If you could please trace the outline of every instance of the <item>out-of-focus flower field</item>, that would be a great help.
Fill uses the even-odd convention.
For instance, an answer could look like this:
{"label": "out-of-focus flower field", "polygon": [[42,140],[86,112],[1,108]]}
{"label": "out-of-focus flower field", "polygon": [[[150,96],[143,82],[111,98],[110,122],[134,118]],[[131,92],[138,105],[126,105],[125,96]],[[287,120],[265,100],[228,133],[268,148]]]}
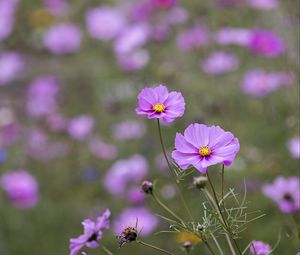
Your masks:
{"label": "out-of-focus flower field", "polygon": [[[160,254],[136,243],[128,244],[119,249],[116,235],[138,218],[143,239],[178,254],[184,254],[182,243],[192,240],[179,233],[160,233],[170,227],[160,216],[166,213],[148,196],[141,192],[140,183],[146,179],[155,181],[155,189],[161,200],[183,218],[189,217],[179,201],[175,184],[169,172],[161,150],[156,120],[137,115],[138,95],[144,87],[153,87],[163,84],[171,91],[181,92],[185,101],[184,116],[161,126],[168,155],[173,151],[176,132],[182,133],[190,123],[203,123],[207,125],[218,125],[231,132],[239,139],[240,149],[232,165],[225,168],[225,188],[234,187],[242,198],[246,191],[249,210],[266,216],[249,223],[238,242],[244,248],[252,240],[261,240],[276,249],[271,254],[292,255],[299,253],[299,240],[295,235],[299,228],[300,193],[299,182],[299,2],[288,0],[124,0],[120,1],[44,0],[0,0],[0,255],[69,255],[69,240],[82,234],[81,222],[86,218],[97,219],[108,207],[111,211],[110,228],[103,231],[102,243],[114,254]],[[193,185],[193,177],[202,175],[195,170],[182,180],[183,196],[194,218],[202,219],[204,196]],[[204,244],[196,240],[192,254],[209,254]],[[218,166],[212,166],[210,172],[215,183],[220,179]],[[105,254],[104,250],[83,248],[88,255]]]}

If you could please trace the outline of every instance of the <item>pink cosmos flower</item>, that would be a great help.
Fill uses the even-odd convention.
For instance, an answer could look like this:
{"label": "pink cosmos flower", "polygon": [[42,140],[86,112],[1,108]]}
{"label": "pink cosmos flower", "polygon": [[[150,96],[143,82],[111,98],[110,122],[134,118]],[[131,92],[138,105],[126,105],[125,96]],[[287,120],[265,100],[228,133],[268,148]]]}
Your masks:
{"label": "pink cosmos flower", "polygon": [[290,139],[288,143],[288,148],[293,158],[300,158],[300,137],[295,137],[291,139]]}
{"label": "pink cosmos flower", "polygon": [[259,55],[270,58],[279,56],[280,55],[285,51],[286,47],[284,41],[276,34],[270,31],[266,30],[259,29],[252,32],[252,35],[248,46],[251,51],[256,54]]}
{"label": "pink cosmos flower", "polygon": [[104,140],[100,137],[95,135],[91,137],[88,143],[90,152],[95,156],[101,159],[110,160],[114,159],[117,155],[118,154],[118,150],[116,146],[112,144],[109,144],[103,141]]}
{"label": "pink cosmos flower", "polygon": [[209,55],[207,59],[204,60],[201,64],[202,70],[206,73],[212,75],[216,75],[221,74],[235,70],[238,66],[239,64],[238,58],[233,53],[229,53],[218,51],[220,52],[215,52]]}
{"label": "pink cosmos flower", "polygon": [[177,2],[177,0],[150,0],[150,1],[153,5],[155,7],[159,8],[168,9],[173,7],[176,6]]}
{"label": "pink cosmos flower", "polygon": [[24,60],[22,56],[16,52],[11,52],[7,51],[9,52],[4,52],[0,54],[0,86],[5,85],[18,77],[19,73],[23,70],[24,66]]}
{"label": "pink cosmos flower", "polygon": [[197,25],[193,27],[185,30],[178,35],[177,40],[177,46],[180,50],[185,51],[190,51],[194,49],[196,49],[202,46],[206,46],[209,42],[209,36],[208,31],[205,26]]}
{"label": "pink cosmos flower", "polygon": [[29,87],[26,95],[27,99],[26,105],[26,109],[29,115],[36,117],[40,117],[51,113],[57,110],[57,97],[59,89],[58,81],[56,77],[52,76],[41,76],[32,81]]}
{"label": "pink cosmos flower", "polygon": [[114,229],[116,233],[121,233],[124,228],[129,227],[135,227],[137,222],[138,223],[137,227],[138,231],[142,231],[140,233],[141,236],[146,236],[150,234],[154,231],[158,224],[158,218],[151,213],[148,208],[144,207],[138,207],[136,208],[129,208],[125,209],[115,221],[113,225],[114,225]]}
{"label": "pink cosmos flower", "polygon": [[94,124],[94,119],[89,115],[80,115],[80,116],[73,118],[70,122],[67,129],[70,136],[75,139],[81,140],[85,138],[91,133],[95,123]]}
{"label": "pink cosmos flower", "polygon": [[99,40],[106,41],[110,40],[118,36],[125,26],[126,24],[125,18],[124,18],[122,13],[116,9],[106,6],[101,6],[88,10],[86,14],[86,22],[89,33],[91,37]]}
{"label": "pink cosmos flower", "polygon": [[251,255],[266,255],[270,254],[271,250],[270,246],[267,244],[261,241],[257,241],[255,240],[253,241],[252,242],[252,243],[250,247],[250,251]]}
{"label": "pink cosmos flower", "polygon": [[292,84],[294,79],[292,75],[286,72],[276,72],[268,73],[263,70],[259,69],[253,69],[255,70],[250,70],[245,74],[241,84],[242,88],[242,89],[245,93],[253,95],[261,98],[266,96],[271,92],[276,90],[281,86],[286,85],[290,85]]}
{"label": "pink cosmos flower", "polygon": [[214,36],[217,43],[221,45],[228,45],[232,44],[242,46],[248,46],[251,38],[252,32],[248,29],[243,28],[239,28],[225,27],[226,28],[222,28],[216,32]]}
{"label": "pink cosmos flower", "polygon": [[148,162],[143,156],[139,155],[134,155],[127,159],[122,159],[115,162],[107,173],[104,178],[104,186],[109,193],[116,195],[121,195],[125,193],[128,186],[133,183],[140,183],[146,176],[148,172]]}
{"label": "pink cosmos flower", "polygon": [[139,115],[147,115],[148,119],[158,118],[167,123],[172,122],[178,117],[183,116],[185,108],[185,104],[183,96],[180,92],[171,92],[169,93],[167,88],[162,85],[157,86],[159,87],[149,88],[145,88],[139,93],[138,97],[138,106],[136,109],[136,113]]}
{"label": "pink cosmos flower", "polygon": [[69,7],[68,3],[64,0],[45,0],[43,1],[45,6],[50,13],[54,15],[63,15],[68,12],[69,8]]}
{"label": "pink cosmos flower", "polygon": [[81,33],[79,29],[76,25],[70,24],[59,24],[50,28],[46,32],[44,36],[44,44],[47,49],[52,53],[58,55],[68,54],[76,52],[79,48],[81,43]]}
{"label": "pink cosmos flower", "polygon": [[145,133],[145,126],[143,123],[132,120],[127,120],[129,121],[124,121],[116,124],[112,127],[113,135],[114,138],[120,140],[124,140],[137,139],[142,137]]}
{"label": "pink cosmos flower", "polygon": [[80,235],[79,237],[70,239],[70,255],[75,255],[85,246],[89,248],[94,249],[99,247],[99,240],[101,240],[103,235],[102,229],[109,229],[110,225],[109,219],[110,215],[110,213],[109,209],[106,209],[102,216],[98,217],[96,221],[95,222],[89,219],[85,219],[82,223],[82,224],[84,228],[84,234]]}
{"label": "pink cosmos flower", "polygon": [[176,162],[183,170],[187,169],[191,164],[202,173],[205,174],[209,166],[222,163],[227,166],[231,165],[240,147],[238,139],[230,132],[227,132],[218,126],[208,126],[196,123],[188,126],[182,136],[180,133],[176,133],[175,144],[175,149],[171,155]]}
{"label": "pink cosmos flower", "polygon": [[122,71],[129,72],[133,72],[142,69],[148,64],[150,57],[148,51],[142,49],[138,49],[127,53],[122,53],[116,54],[117,60],[118,65]]}
{"label": "pink cosmos flower", "polygon": [[300,210],[300,184],[299,177],[294,176],[296,177],[285,178],[280,176],[281,177],[277,177],[273,183],[264,185],[262,190],[263,190],[264,195],[265,195],[270,198],[275,202],[276,202],[280,210],[284,213],[291,213],[296,212]]}
{"label": "pink cosmos flower", "polygon": [[14,171],[10,171],[6,173],[1,177],[0,181],[0,185],[7,194],[10,200],[15,207],[21,209],[25,209],[34,207],[37,203],[39,199],[38,188],[38,184],[34,177],[25,170],[16,170]]}
{"label": "pink cosmos flower", "polygon": [[262,10],[271,10],[279,6],[279,1],[277,0],[247,0],[248,5],[254,8]]}
{"label": "pink cosmos flower", "polygon": [[6,38],[10,35],[13,29],[14,24],[15,20],[15,12],[19,1],[5,1],[1,0],[0,3],[0,41],[1,41]]}

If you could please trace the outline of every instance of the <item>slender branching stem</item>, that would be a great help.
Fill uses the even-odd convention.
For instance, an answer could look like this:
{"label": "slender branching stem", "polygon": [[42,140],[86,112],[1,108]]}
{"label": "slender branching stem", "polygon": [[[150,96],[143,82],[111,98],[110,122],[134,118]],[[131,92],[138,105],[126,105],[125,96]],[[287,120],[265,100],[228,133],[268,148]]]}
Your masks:
{"label": "slender branching stem", "polygon": [[157,197],[156,196],[153,192],[151,195],[156,202],[165,210],[170,214],[184,225],[185,225],[183,220],[175,213],[167,206]]}
{"label": "slender branching stem", "polygon": [[217,247],[219,251],[220,255],[224,255],[223,250],[222,250],[220,245],[217,239],[214,235],[213,233],[210,233],[211,236],[214,241],[214,242]]}
{"label": "slender branching stem", "polygon": [[219,203],[213,184],[209,176],[208,170],[206,174],[207,175],[208,181],[209,184],[211,188],[213,193],[213,197],[214,197],[217,208],[222,219],[226,229],[229,235],[229,236],[233,242],[237,249],[239,254],[242,255],[242,252],[239,247],[236,241],[233,236],[232,232],[228,224],[226,219],[225,218],[221,209]]}
{"label": "slender branching stem", "polygon": [[107,255],[113,255],[113,253],[107,248],[102,244],[101,243],[101,247]]}
{"label": "slender branching stem", "polygon": [[225,211],[226,211],[225,208],[224,193],[224,185],[225,181],[224,166],[225,168],[224,164],[222,164],[221,175],[221,199],[224,210]]}
{"label": "slender branching stem", "polygon": [[140,240],[137,240],[137,243],[142,245],[156,250],[161,252],[162,253],[170,255],[175,255],[175,254],[166,250],[150,244],[144,242]]}
{"label": "slender branching stem", "polygon": [[166,161],[169,169],[175,181],[177,190],[181,201],[188,214],[192,221],[194,221],[193,217],[186,203],[182,193],[179,186],[179,181],[178,181],[176,176],[172,168],[172,166],[170,162],[166,153],[166,151],[162,136],[162,133],[160,124],[160,120],[158,118],[157,121],[158,130],[159,134],[160,142],[162,148],[163,154]]}

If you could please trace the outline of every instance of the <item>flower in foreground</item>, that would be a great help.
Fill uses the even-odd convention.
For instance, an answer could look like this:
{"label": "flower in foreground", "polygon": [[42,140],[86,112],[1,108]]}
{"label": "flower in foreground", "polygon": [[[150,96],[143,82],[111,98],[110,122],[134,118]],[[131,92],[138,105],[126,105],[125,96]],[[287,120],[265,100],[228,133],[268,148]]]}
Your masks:
{"label": "flower in foreground", "polygon": [[102,234],[102,229],[109,229],[110,225],[109,219],[110,215],[110,213],[109,209],[106,209],[102,216],[98,217],[96,221],[95,222],[89,219],[85,219],[82,223],[82,224],[84,228],[84,234],[80,235],[79,237],[70,239],[70,255],[75,255],[85,246],[86,246],[93,249],[99,247],[99,242],[102,238],[103,232]]}
{"label": "flower in foreground", "polygon": [[159,87],[149,88],[144,88],[138,96],[138,106],[136,109],[136,113],[139,115],[147,115],[147,118],[150,119],[156,118],[160,119],[164,122],[172,122],[178,117],[183,116],[185,108],[185,104],[183,96],[180,92],[168,92],[168,89],[162,85],[157,86]]}
{"label": "flower in foreground", "polygon": [[0,185],[7,194],[10,200],[15,207],[21,209],[25,209],[34,207],[37,203],[39,199],[38,188],[38,184],[34,177],[25,170],[18,170],[14,171],[10,171],[6,173],[1,177],[0,181]]}
{"label": "flower in foreground", "polygon": [[208,126],[196,123],[188,126],[182,136],[180,133],[176,133],[175,144],[175,149],[172,154],[172,157],[183,170],[187,169],[191,164],[203,174],[205,174],[209,166],[221,163],[227,166],[231,165],[240,147],[238,139],[230,132],[227,132],[218,126]]}
{"label": "flower in foreground", "polygon": [[269,245],[261,241],[254,241],[256,240],[252,241],[252,243],[250,247],[250,251],[251,255],[268,255],[271,251],[271,249]]}
{"label": "flower in foreground", "polygon": [[278,176],[272,184],[267,184],[263,186],[263,192],[266,196],[270,198],[275,202],[276,202],[280,210],[284,213],[291,213],[296,212],[300,210],[300,192],[299,194],[300,187],[300,183],[299,178],[295,176],[296,177],[285,178],[281,176]]}

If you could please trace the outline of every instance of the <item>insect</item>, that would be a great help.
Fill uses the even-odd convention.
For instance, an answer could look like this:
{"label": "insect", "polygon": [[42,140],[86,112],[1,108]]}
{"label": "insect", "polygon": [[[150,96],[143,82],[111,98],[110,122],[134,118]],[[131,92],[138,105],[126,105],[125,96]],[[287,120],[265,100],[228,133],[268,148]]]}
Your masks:
{"label": "insect", "polygon": [[117,237],[119,244],[119,248],[121,248],[124,244],[129,243],[135,241],[136,241],[137,238],[139,233],[138,232],[137,227],[138,223],[138,219],[136,219],[136,222],[135,227],[131,227],[129,226],[123,229],[123,230]]}

